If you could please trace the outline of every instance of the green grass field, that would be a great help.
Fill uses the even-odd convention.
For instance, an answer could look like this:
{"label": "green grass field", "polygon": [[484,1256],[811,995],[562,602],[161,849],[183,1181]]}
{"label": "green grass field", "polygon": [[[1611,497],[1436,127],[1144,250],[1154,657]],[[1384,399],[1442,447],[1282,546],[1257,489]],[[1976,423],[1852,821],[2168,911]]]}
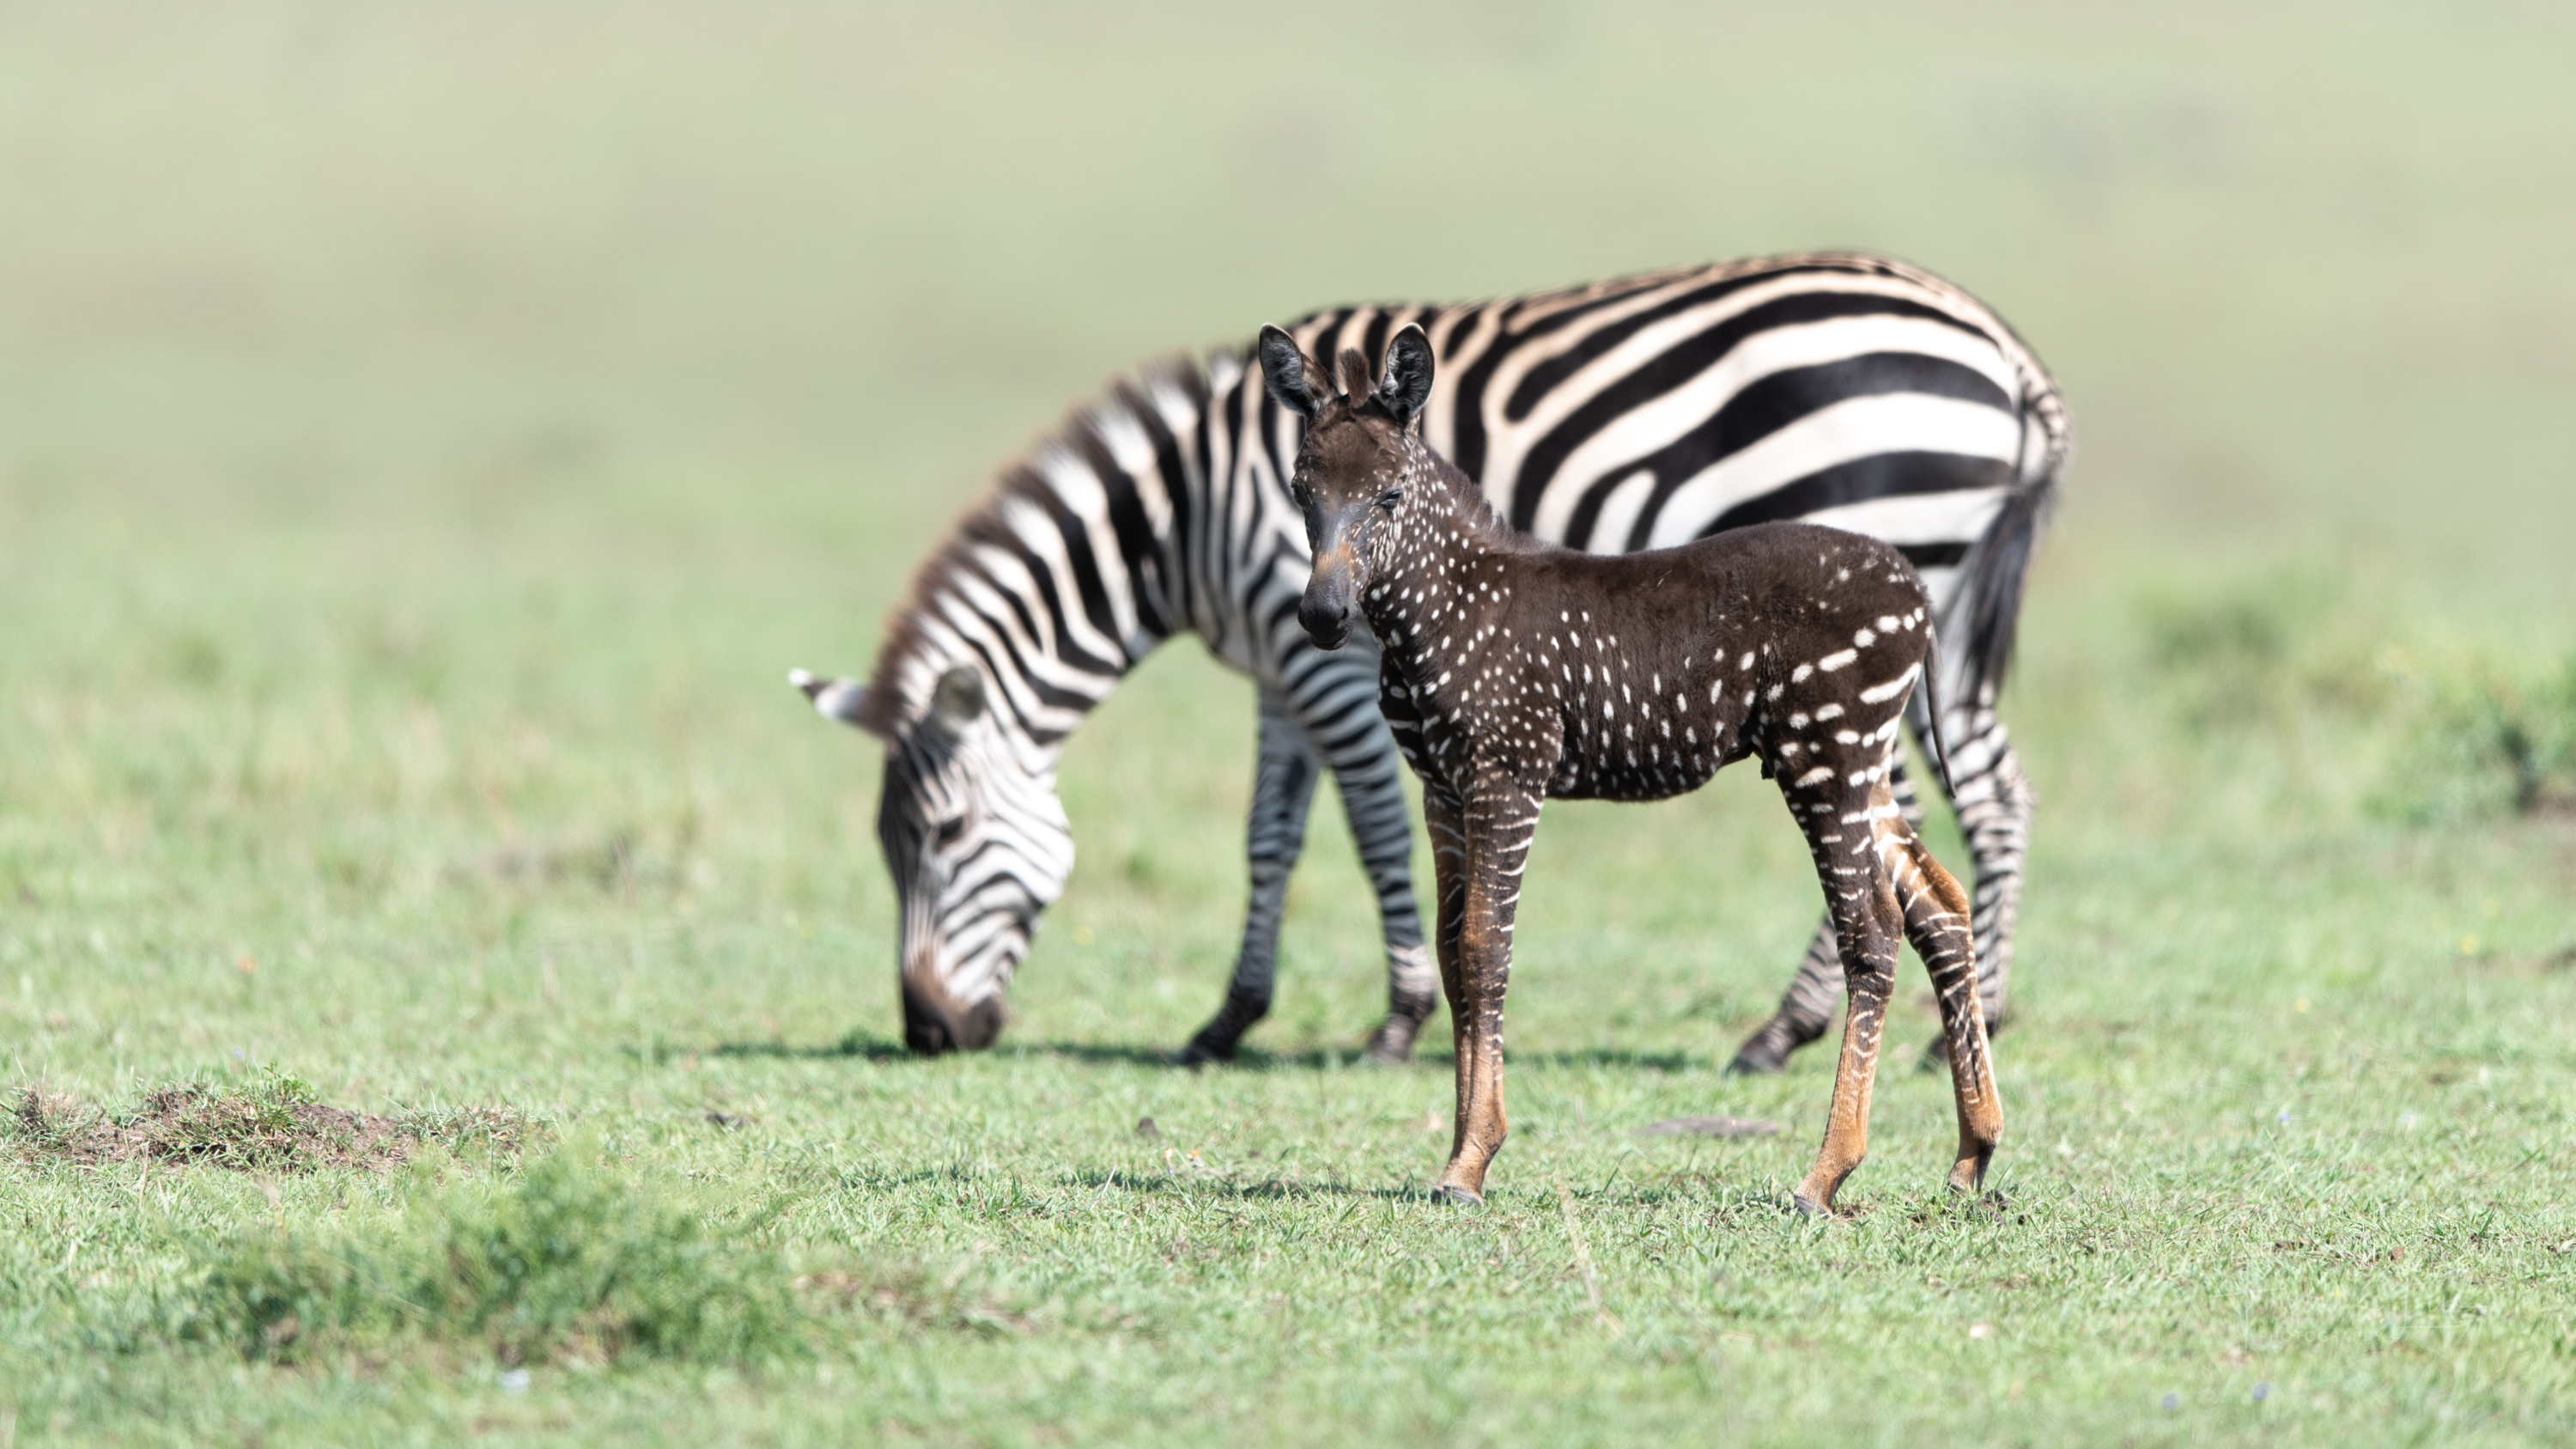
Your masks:
{"label": "green grass field", "polygon": [[[406,10],[263,4],[0,9],[0,1055],[0,1442],[1299,1443],[2570,1443],[2576,1433],[2576,542],[2569,17],[2545,7],[2190,8],[2070,21],[2059,8],[1768,10],[1103,11],[457,4]],[[1892,250],[1967,282],[2014,320],[2067,386],[2082,452],[2032,589],[2009,714],[2040,791],[1992,1201],[1947,1198],[1947,1084],[1906,1065],[1934,1017],[1910,1005],[1840,1224],[1785,1210],[1823,1127],[1830,1060],[1747,1082],[1718,1069],[1783,987],[1819,902],[1796,830],[1750,771],[1664,807],[1552,807],[1530,870],[1511,1019],[1513,1134],[1479,1213],[1424,1202],[1449,1142],[1446,1048],[1404,1071],[1355,1064],[1383,991],[1367,892],[1329,806],[1292,894],[1280,1005],[1241,1066],[1187,1074],[1157,1064],[1218,1002],[1239,921],[1251,690],[1183,641],[1154,658],[1074,743],[1063,780],[1082,860],[1021,979],[999,1051],[927,1062],[900,1055],[870,750],[786,690],[788,665],[856,672],[908,567],[1009,453],[1119,365],[1339,299],[1508,291],[1684,260],[1834,243]],[[1783,1135],[1735,1143],[1640,1136],[1656,1120],[1718,1112],[1778,1120]]]}

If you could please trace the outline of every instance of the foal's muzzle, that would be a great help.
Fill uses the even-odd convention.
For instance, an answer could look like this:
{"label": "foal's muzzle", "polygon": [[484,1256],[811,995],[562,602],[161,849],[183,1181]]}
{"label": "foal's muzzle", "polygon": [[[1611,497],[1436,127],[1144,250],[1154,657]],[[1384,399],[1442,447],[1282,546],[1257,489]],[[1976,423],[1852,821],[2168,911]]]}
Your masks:
{"label": "foal's muzzle", "polygon": [[1327,579],[1319,574],[1302,597],[1298,612],[1299,622],[1317,648],[1327,651],[1337,650],[1346,642],[1350,629],[1350,608],[1346,583],[1341,578]]}

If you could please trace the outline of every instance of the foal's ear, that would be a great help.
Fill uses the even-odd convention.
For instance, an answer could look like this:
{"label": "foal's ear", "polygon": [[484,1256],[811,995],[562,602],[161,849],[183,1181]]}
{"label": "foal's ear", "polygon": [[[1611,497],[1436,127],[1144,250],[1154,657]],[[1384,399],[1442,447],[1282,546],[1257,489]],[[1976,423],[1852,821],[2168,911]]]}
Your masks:
{"label": "foal's ear", "polygon": [[1310,374],[1320,375],[1322,369],[1308,360],[1288,333],[1273,324],[1261,328],[1258,350],[1268,394],[1280,407],[1305,419],[1312,420],[1320,413],[1322,405],[1310,382]]}
{"label": "foal's ear", "polygon": [[1399,424],[1408,427],[1420,416],[1430,394],[1433,375],[1432,348],[1420,325],[1408,323],[1389,342],[1377,396]]}

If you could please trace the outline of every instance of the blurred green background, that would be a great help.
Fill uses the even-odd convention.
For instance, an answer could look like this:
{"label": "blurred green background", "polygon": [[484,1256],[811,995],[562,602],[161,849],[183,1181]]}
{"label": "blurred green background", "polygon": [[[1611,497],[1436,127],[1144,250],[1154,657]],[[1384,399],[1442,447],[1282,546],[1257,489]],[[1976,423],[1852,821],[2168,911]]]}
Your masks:
{"label": "blurred green background", "polygon": [[[1293,1438],[1298,1414],[1257,1418],[1282,1373],[1320,1420],[1438,1438],[1673,1432],[1711,1409],[1849,1433],[2116,1432],[2165,1386],[2301,1380],[2315,1439],[2475,1412],[2499,1436],[2564,1434],[2565,1342],[2536,1306],[2564,1296],[2576,835],[2576,102],[2576,9],[2542,4],[1231,7],[246,1],[214,5],[0,3],[0,1086],[46,1085],[115,1107],[152,1085],[280,1067],[344,1106],[503,1107],[603,1134],[619,1159],[724,1184],[712,1212],[799,1261],[981,1262],[1027,1302],[1119,1303],[1150,1335],[977,1349],[1029,1416],[1088,1413],[1099,1438],[1186,1399],[1209,1435]],[[1821,1125],[1827,1062],[1754,1084],[1715,1071],[1784,985],[1817,903],[1797,837],[1750,773],[1671,806],[1551,808],[1523,913],[1513,1027],[1515,1136],[1488,1224],[1508,1239],[1559,1244],[1552,1172],[1577,1185],[1628,1341],[1603,1348],[1562,1272],[1529,1330],[1477,1228],[1391,1205],[1437,1169],[1446,1071],[1339,1072],[1383,998],[1374,919],[1329,805],[1292,896],[1279,1008],[1252,1063],[1323,1069],[1174,1075],[1149,1064],[1215,1007],[1239,927],[1252,691],[1185,641],[1157,655],[1073,744],[1063,778],[1082,861],[1021,979],[1003,1054],[924,1067],[874,1058],[897,1029],[871,745],[812,719],[783,671],[860,672],[911,566],[1000,466],[1118,368],[1344,300],[1470,298],[1707,259],[1820,246],[1883,249],[1964,283],[2014,323],[2064,385],[2079,453],[2031,588],[2010,717],[2042,797],[2005,1069],[2007,1189],[2034,1214],[1981,1248],[1990,1286],[1915,1288],[1914,1262],[1988,1230],[1888,1209],[1839,1238],[1798,1238],[1771,1210]],[[336,1405],[363,1438],[389,1393],[481,1430],[499,1392],[433,1353],[408,1389],[142,1359],[112,1385],[64,1348],[182,1279],[193,1244],[271,1211],[226,1173],[156,1177],[157,1216],[108,1176],[6,1162],[25,1224],[0,1236],[0,1364],[33,1425],[284,1422]],[[1936,1080],[1891,1072],[1859,1201],[1903,1204],[1937,1179],[1948,1105]],[[811,1400],[818,1438],[849,1409],[990,1437],[891,1357]],[[712,1438],[745,1404],[681,1376],[619,1388],[628,1432]],[[1655,1157],[1634,1124],[1709,1109],[1779,1117],[1784,1137]],[[1141,1113],[1219,1175],[1155,1191]],[[2380,1233],[2411,1267],[2262,1255]],[[1722,1336],[1740,1377],[1712,1385],[1653,1377]],[[1471,1352],[1434,1328],[1488,1309],[1527,1335]],[[1229,1174],[1277,1170],[1320,1196],[1248,1208]],[[339,1222],[345,1184],[287,1183],[298,1221]],[[1377,1229],[1336,1218],[1345,1179],[1391,1193]],[[1824,1383],[1814,1355],[1867,1350],[1882,1377]],[[1377,1396],[1334,1367],[1392,1343]],[[1294,1268],[1295,1312],[1235,1291]],[[1982,1349],[1944,1314],[2005,1324]]]}
{"label": "blurred green background", "polygon": [[[12,5],[0,23],[0,684],[0,864],[57,906],[192,898],[188,871],[428,901],[470,852],[634,836],[749,911],[827,900],[859,982],[831,1019],[888,1020],[867,749],[793,717],[786,665],[859,673],[910,565],[1002,463],[1111,372],[1152,353],[1242,339],[1258,322],[1349,299],[1480,296],[1707,258],[1826,245],[1879,248],[1944,271],[1999,307],[2062,379],[2080,453],[2030,599],[2031,637],[2092,679],[2022,694],[2043,800],[2122,761],[2038,721],[2070,699],[2125,718],[2150,694],[2130,655],[2221,670],[2203,689],[2238,712],[2302,669],[2374,698],[2415,665],[2400,645],[2544,662],[2569,648],[2576,534],[2576,274],[2567,269],[2576,114],[2560,92],[2576,19],[2550,6],[1978,7],[940,7],[262,3],[227,7]],[[1180,865],[1192,997],[1229,950],[1249,695],[1182,644],[1077,744],[1067,777],[1090,882]],[[168,927],[211,960],[318,936],[347,913],[234,921],[208,882],[209,914]],[[2130,758],[2123,798],[2188,802],[2196,768]],[[1347,852],[1323,848],[1297,898],[1336,920]],[[35,910],[11,950],[95,923]],[[1115,743],[1161,730],[1190,742],[1188,761]],[[2336,757],[2291,773],[2371,789]],[[2044,804],[2040,847],[2074,822]]]}
{"label": "blurred green background", "polygon": [[[2566,538],[2576,287],[2565,266],[2576,127],[2560,88],[2576,22],[2552,5],[1836,7],[950,7],[259,4],[231,7],[15,5],[0,20],[0,358],[12,542],[23,549],[78,515],[154,527],[379,533],[390,516],[512,541],[565,526],[606,544],[770,551],[779,533],[875,563],[878,540],[904,553],[1015,444],[1111,369],[1172,346],[1239,339],[1258,321],[1345,299],[1479,296],[1706,258],[1825,245],[1876,247],[1933,266],[1987,297],[2033,341],[2077,405],[2084,458],[2065,521],[2074,535],[2173,534],[2199,548],[2361,547],[2486,583],[2547,568]],[[813,647],[848,648],[850,622],[819,608]],[[835,602],[872,616],[885,584]]]}

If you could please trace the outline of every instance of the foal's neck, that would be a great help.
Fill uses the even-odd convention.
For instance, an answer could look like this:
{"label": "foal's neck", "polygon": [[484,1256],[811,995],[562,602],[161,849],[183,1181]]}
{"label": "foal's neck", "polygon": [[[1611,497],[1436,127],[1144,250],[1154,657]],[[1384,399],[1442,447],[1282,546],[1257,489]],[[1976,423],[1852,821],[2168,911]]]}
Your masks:
{"label": "foal's neck", "polygon": [[[1372,560],[1372,582],[1361,601],[1376,635],[1391,649],[1418,649],[1431,637],[1430,626],[1462,606],[1465,596],[1493,585],[1492,575],[1502,557],[1528,553],[1536,544],[1498,519],[1473,481],[1419,438],[1408,435],[1402,504],[1384,529],[1381,557]],[[1405,624],[1420,626],[1409,637]]]}

